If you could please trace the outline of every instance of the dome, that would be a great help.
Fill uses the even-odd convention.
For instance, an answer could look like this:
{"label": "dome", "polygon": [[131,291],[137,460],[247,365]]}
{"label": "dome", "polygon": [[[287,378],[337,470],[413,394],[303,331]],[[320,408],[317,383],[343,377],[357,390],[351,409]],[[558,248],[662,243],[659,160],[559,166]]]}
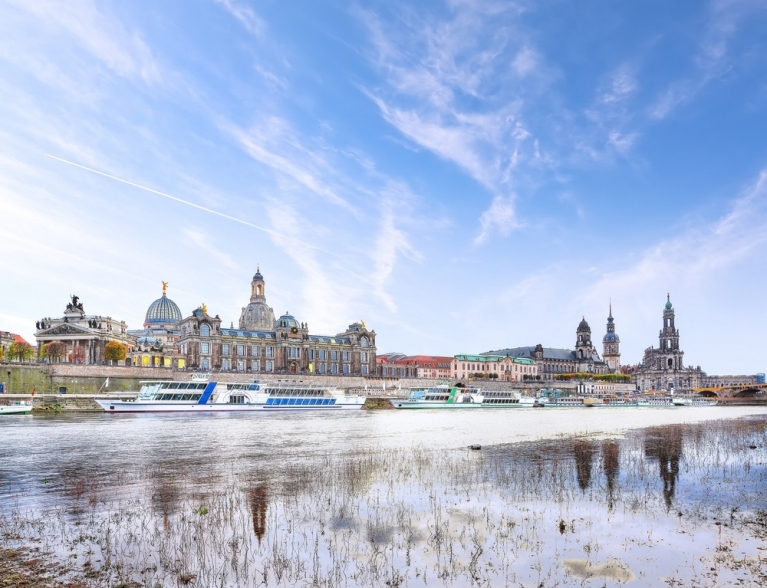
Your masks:
{"label": "dome", "polygon": [[667,310],[671,310],[672,308],[672,304],[669,299],[665,305],[665,309]]}
{"label": "dome", "polygon": [[584,317],[578,326],[578,331],[590,331],[590,327]]}
{"label": "dome", "polygon": [[181,311],[177,305],[165,295],[152,303],[147,311],[144,325],[168,323],[179,323],[182,319]]}
{"label": "dome", "polygon": [[275,323],[275,328],[286,328],[290,329],[294,328],[299,329],[300,325],[297,320],[293,316],[288,313],[284,313]]}
{"label": "dome", "polygon": [[273,310],[262,300],[255,300],[250,302],[247,306],[243,308],[239,322],[239,328],[242,330],[250,330],[271,331],[274,327],[275,319]]}
{"label": "dome", "polygon": [[617,334],[613,332],[608,332],[603,338],[603,343],[618,343],[620,342],[619,338]]}
{"label": "dome", "polygon": [[261,273],[260,272],[260,268],[257,268],[257,272],[256,273],[253,277],[253,281],[263,281],[263,277]]}

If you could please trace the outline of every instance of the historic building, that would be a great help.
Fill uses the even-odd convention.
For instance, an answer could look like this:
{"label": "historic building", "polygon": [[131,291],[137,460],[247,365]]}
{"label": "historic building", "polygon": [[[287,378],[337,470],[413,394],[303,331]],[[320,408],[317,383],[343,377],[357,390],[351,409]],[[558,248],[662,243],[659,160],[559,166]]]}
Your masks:
{"label": "historic building", "polygon": [[451,369],[453,357],[420,355],[410,356],[395,352],[376,356],[376,375],[387,377],[402,377],[446,379],[451,378]]}
{"label": "historic building", "polygon": [[238,327],[223,328],[219,316],[211,317],[203,304],[179,323],[179,339],[177,345],[180,357],[184,359],[187,367],[192,369],[249,372],[374,376],[376,369],[376,332],[368,330],[364,322],[353,323],[345,331],[334,336],[316,335],[310,334],[308,325],[287,313],[275,319],[273,309],[266,303],[265,282],[259,268],[252,279],[250,303],[242,309]]}
{"label": "historic building", "polygon": [[600,374],[609,372],[610,368],[600,357],[591,339],[591,329],[584,316],[576,330],[576,338],[575,349],[546,348],[541,345],[503,349],[481,353],[482,356],[508,356],[514,358],[525,358],[534,360],[537,366],[537,375],[540,375],[542,380],[553,380],[557,374],[578,372],[594,374]]}
{"label": "historic building", "polygon": [[680,336],[679,331],[675,326],[675,312],[669,294],[663,312],[663,326],[659,333],[659,348],[650,347],[645,350],[642,363],[637,367],[635,378],[638,388],[644,392],[656,390],[687,390],[700,387],[706,375],[699,366],[695,368],[684,366],[684,353],[680,347]]}
{"label": "historic building", "polygon": [[7,353],[10,347],[13,343],[28,343],[25,339],[19,335],[6,331],[0,331],[0,348],[2,348],[4,355],[6,361],[10,361],[7,355]]}
{"label": "historic building", "polygon": [[462,380],[475,376],[496,378],[505,381],[539,380],[538,366],[535,360],[525,357],[514,357],[507,355],[483,354],[479,355],[457,355],[453,358],[452,365],[453,379]]}
{"label": "historic building", "polygon": [[150,305],[145,315],[144,328],[139,330],[127,330],[128,335],[135,337],[135,344],[128,354],[129,364],[146,367],[160,367],[182,369],[186,368],[186,360],[178,354],[177,342],[180,334],[179,325],[182,319],[182,314],[177,304],[167,297],[167,282],[162,282],[162,296]]}
{"label": "historic building", "polygon": [[620,368],[620,339],[615,330],[615,326],[610,302],[609,315],[607,321],[607,331],[603,339],[603,358],[608,367],[611,372],[617,372]]}
{"label": "historic building", "polygon": [[60,361],[65,363],[84,364],[105,364],[104,347],[109,341],[116,341],[131,349],[136,338],[128,334],[126,322],[99,315],[86,315],[83,305],[78,296],[73,296],[64,311],[64,316],[60,318],[44,318],[37,322],[35,337],[40,350],[45,343],[57,341],[65,344],[66,350]]}

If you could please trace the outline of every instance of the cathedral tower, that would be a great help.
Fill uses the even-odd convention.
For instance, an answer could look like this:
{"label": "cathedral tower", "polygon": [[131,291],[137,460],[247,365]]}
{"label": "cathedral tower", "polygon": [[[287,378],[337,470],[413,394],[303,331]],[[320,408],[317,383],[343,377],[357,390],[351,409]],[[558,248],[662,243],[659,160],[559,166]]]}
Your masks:
{"label": "cathedral tower", "polygon": [[615,332],[615,326],[610,305],[609,315],[607,321],[607,331],[603,339],[603,358],[612,372],[617,372],[620,368],[620,341],[619,337]]}
{"label": "cathedral tower", "polygon": [[669,293],[664,309],[663,316],[663,327],[659,334],[659,339],[660,347],[658,356],[661,364],[656,366],[657,369],[666,369],[677,370],[683,368],[683,353],[680,349],[679,344],[679,332],[675,327],[675,313],[671,302]]}
{"label": "cathedral tower", "polygon": [[239,323],[240,330],[263,331],[270,331],[274,329],[275,323],[275,317],[272,308],[266,303],[265,290],[265,281],[258,267],[257,271],[253,278],[251,284],[251,294],[249,306],[243,307]]}

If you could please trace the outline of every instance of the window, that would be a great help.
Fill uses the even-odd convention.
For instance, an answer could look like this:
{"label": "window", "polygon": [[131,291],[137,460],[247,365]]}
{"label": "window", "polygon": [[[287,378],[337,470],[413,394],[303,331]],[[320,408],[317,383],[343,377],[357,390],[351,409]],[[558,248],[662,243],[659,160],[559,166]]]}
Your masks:
{"label": "window", "polygon": [[209,368],[209,362],[208,358],[203,358],[201,361],[201,369],[206,370],[210,369]]}
{"label": "window", "polygon": [[[273,370],[273,362],[271,361],[267,361],[266,364],[266,371],[268,372],[272,372]],[[269,349],[268,347],[267,349]]]}
{"label": "window", "polygon": [[288,348],[288,357],[292,359],[299,359],[300,357],[300,348]]}
{"label": "window", "polygon": [[348,375],[350,372],[350,367],[348,364],[344,364],[343,367],[343,373],[344,375]]}
{"label": "window", "polygon": [[251,362],[251,368],[253,371],[257,371],[260,369],[259,366],[259,361],[257,360],[255,360]]}
{"label": "window", "polygon": [[201,324],[199,330],[201,338],[202,337],[209,337],[210,335],[210,326],[207,324]]}
{"label": "window", "polygon": [[331,367],[331,373],[333,374],[337,374],[338,372],[338,364],[333,363]]}
{"label": "window", "polygon": [[242,360],[238,360],[237,365],[237,370],[240,371],[244,371],[245,369],[245,362]]}
{"label": "window", "polygon": [[324,363],[320,363],[322,364],[319,364],[319,373],[321,374],[325,374],[326,372],[326,366]]}
{"label": "window", "polygon": [[243,345],[238,345],[237,348],[237,355],[240,356],[244,356],[245,354],[245,346]]}
{"label": "window", "polygon": [[343,354],[343,361],[349,361],[349,357],[350,355],[348,351],[344,351]]}
{"label": "window", "polygon": [[321,360],[325,360],[326,358],[326,350],[320,350],[319,353],[319,359]]}
{"label": "window", "polygon": [[267,347],[265,348],[266,352],[266,357],[273,357],[274,355],[274,348],[272,347]]}
{"label": "window", "polygon": [[361,352],[361,362],[363,362],[363,363],[368,361],[368,353],[366,352]]}
{"label": "window", "polygon": [[314,358],[314,351],[313,349],[309,349],[308,352],[308,358],[309,360],[313,360]]}
{"label": "window", "polygon": [[230,353],[230,345],[228,344],[223,344],[222,347],[222,354],[225,355],[229,355]]}
{"label": "window", "polygon": [[258,357],[259,355],[259,347],[254,345],[254,346],[251,347],[251,355],[254,357]]}
{"label": "window", "polygon": [[364,336],[360,338],[360,346],[364,348],[367,347],[368,347],[368,339]]}
{"label": "window", "polygon": [[230,368],[230,360],[228,359],[224,359],[223,362],[222,368],[225,370],[229,370]]}
{"label": "window", "polygon": [[361,371],[362,375],[367,375],[368,373],[368,366],[366,365],[362,365],[361,367]]}
{"label": "window", "polygon": [[331,352],[331,360],[336,361],[338,360],[338,351],[334,350],[332,351]]}
{"label": "window", "polygon": [[200,345],[200,352],[204,354],[206,354],[210,353],[210,344],[206,342],[202,342]]}

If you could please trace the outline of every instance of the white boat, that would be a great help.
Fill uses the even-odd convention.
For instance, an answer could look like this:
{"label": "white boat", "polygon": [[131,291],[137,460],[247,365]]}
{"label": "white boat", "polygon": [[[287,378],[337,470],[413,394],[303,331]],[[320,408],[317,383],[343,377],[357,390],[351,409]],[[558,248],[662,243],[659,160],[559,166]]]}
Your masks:
{"label": "white boat", "polygon": [[524,396],[515,390],[482,392],[480,389],[451,387],[447,385],[411,388],[409,396],[405,399],[392,399],[391,402],[394,407],[400,409],[459,409],[482,408],[515,408],[532,407],[534,403],[534,398]]}
{"label": "white boat", "polygon": [[543,397],[536,398],[534,402],[536,407],[583,407],[585,406],[584,402],[585,398],[581,396],[569,396],[553,397],[541,396]]}
{"label": "white boat", "polygon": [[640,407],[656,407],[665,408],[674,406],[673,398],[671,396],[661,395],[649,395],[647,396],[640,396],[637,401],[637,405]]}
{"label": "white boat", "polygon": [[141,381],[142,386],[136,398],[131,400],[97,398],[96,402],[108,413],[165,412],[229,412],[336,410],[361,409],[366,397],[346,395],[343,390],[331,386],[290,384],[230,383],[207,381],[198,375],[191,381]]}
{"label": "white boat", "polygon": [[5,404],[0,404],[0,415],[21,414],[25,414],[29,413],[33,409],[33,405],[31,401],[15,401]]}
{"label": "white boat", "polygon": [[686,395],[682,396],[675,396],[672,403],[676,406],[691,406],[695,407],[716,406],[718,403],[717,399],[716,401],[701,395]]}

